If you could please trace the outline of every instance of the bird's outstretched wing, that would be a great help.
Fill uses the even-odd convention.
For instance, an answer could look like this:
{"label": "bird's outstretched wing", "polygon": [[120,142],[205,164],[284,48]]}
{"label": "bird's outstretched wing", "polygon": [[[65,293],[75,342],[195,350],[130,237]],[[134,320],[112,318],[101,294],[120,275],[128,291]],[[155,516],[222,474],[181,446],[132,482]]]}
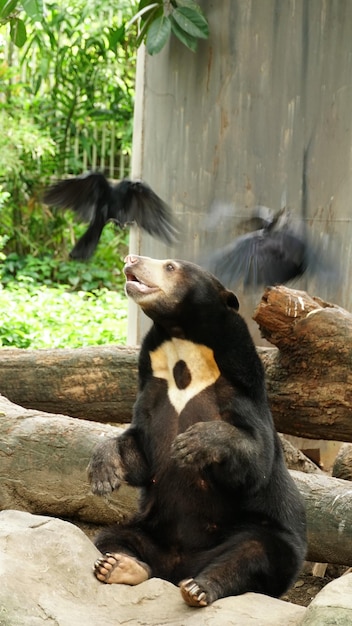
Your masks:
{"label": "bird's outstretched wing", "polygon": [[[111,185],[102,173],[95,172],[95,173],[84,174],[76,177],[58,181],[49,187],[44,194],[43,200],[46,204],[64,209],[71,209],[83,222],[90,222],[94,217],[98,206],[101,211],[105,205],[108,205],[111,194]],[[105,213],[105,222],[108,218],[106,208]]]}
{"label": "bird's outstretched wing", "polygon": [[267,231],[262,229],[240,236],[210,257],[209,268],[222,282],[229,286],[234,286],[241,280],[245,287],[255,287],[261,285],[271,285],[283,283],[303,273],[307,267],[306,242],[298,236],[288,231]]}
{"label": "bird's outstretched wing", "polygon": [[150,234],[169,244],[176,241],[178,232],[171,211],[164,201],[145,183],[124,180],[115,185],[111,184],[102,173],[95,172],[58,182],[49,187],[44,196],[44,200],[47,204],[74,211],[81,220],[90,222],[88,229],[75,246],[70,254],[73,259],[88,259],[93,253],[99,241],[103,228],[108,221],[115,221],[121,228],[128,223],[134,222]]}
{"label": "bird's outstretched wing", "polygon": [[118,220],[122,224],[128,223],[134,221],[139,227],[143,229],[151,235],[157,237],[169,245],[176,242],[178,235],[178,229],[169,207],[146,183],[139,181],[122,180],[119,184],[115,186],[112,192],[112,208],[111,213],[118,211]]}

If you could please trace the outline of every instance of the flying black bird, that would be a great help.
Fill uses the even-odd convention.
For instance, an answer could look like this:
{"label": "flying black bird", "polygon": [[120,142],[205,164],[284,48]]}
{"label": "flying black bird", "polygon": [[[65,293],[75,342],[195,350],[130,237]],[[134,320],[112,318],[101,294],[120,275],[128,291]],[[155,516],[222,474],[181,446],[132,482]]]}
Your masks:
{"label": "flying black bird", "polygon": [[169,208],[148,185],[139,181],[134,182],[126,179],[113,186],[102,173],[94,172],[60,181],[48,188],[44,195],[44,202],[50,205],[73,210],[82,221],[89,222],[89,227],[76,244],[70,254],[72,259],[87,259],[91,257],[97,246],[103,229],[108,220],[116,223],[122,228],[127,224],[133,222],[153,236],[157,237],[168,244],[175,242],[177,234],[177,229]]}
{"label": "flying black bird", "polygon": [[234,285],[242,279],[244,288],[268,285],[282,284],[301,275],[308,269],[313,273],[317,271],[318,265],[322,270],[324,262],[309,237],[303,223],[299,224],[294,228],[290,219],[289,213],[286,209],[282,209],[275,214],[272,210],[266,207],[260,206],[255,209],[252,217],[242,224],[248,227],[252,226],[252,230],[236,238],[229,244],[215,252],[210,258],[207,264],[209,269],[222,281],[228,285]]}

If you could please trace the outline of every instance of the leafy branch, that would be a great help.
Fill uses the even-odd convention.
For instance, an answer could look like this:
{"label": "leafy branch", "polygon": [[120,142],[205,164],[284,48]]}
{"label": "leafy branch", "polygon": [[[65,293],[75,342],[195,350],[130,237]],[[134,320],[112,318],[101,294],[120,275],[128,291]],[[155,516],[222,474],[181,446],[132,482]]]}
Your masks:
{"label": "leafy branch", "polygon": [[[138,26],[137,48],[144,41],[149,55],[157,54],[165,45],[171,34],[175,35],[179,41],[192,51],[196,50],[199,39],[206,39],[209,35],[209,29],[207,20],[195,0],[140,0],[136,13],[129,22],[122,27],[122,31],[119,35],[127,33],[134,24]],[[10,23],[10,38],[17,47],[22,47],[27,40],[26,19],[36,22],[45,22],[45,11],[44,0],[0,0],[0,24]]]}
{"label": "leafy branch", "polygon": [[0,25],[6,23],[10,23],[10,38],[17,47],[22,47],[25,43],[27,39],[27,33],[25,20],[22,16],[23,12],[28,18],[34,22],[38,21],[40,22],[44,21],[44,0],[0,0]]}
{"label": "leafy branch", "polygon": [[159,0],[155,1],[145,0],[141,0],[138,7],[138,11],[132,19],[126,26],[126,31],[131,24],[138,21],[139,27],[139,32],[137,40],[138,47],[144,40],[148,53],[152,55],[158,53],[165,45],[171,33],[172,33],[187,47],[193,51],[197,48],[198,39],[206,39],[209,34],[209,30],[208,23],[199,6],[194,0]]}

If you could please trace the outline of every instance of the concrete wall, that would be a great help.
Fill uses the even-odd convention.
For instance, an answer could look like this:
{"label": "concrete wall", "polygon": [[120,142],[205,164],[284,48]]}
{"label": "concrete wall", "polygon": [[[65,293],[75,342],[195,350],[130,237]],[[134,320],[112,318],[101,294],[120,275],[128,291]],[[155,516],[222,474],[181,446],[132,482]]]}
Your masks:
{"label": "concrete wall", "polygon": [[[150,58],[143,50],[139,53],[132,174],[148,182],[174,209],[184,227],[182,242],[170,249],[145,235],[132,234],[130,250],[138,253],[161,258],[174,257],[198,260],[200,254],[217,245],[224,245],[238,233],[238,223],[254,205],[261,204],[277,209],[287,205],[294,214],[303,217],[315,237],[327,244],[335,244],[344,268],[342,285],[328,283],[316,285],[304,278],[293,285],[352,309],[351,279],[352,129],[352,1],[348,0],[202,0],[200,4],[210,23],[210,39],[200,43],[197,53],[192,53],[174,39],[160,54]],[[220,219],[216,231],[205,232],[204,221],[213,202],[230,204],[233,217]],[[137,343],[146,326],[131,307],[129,337],[130,343]],[[255,297],[239,293],[243,313],[249,322],[256,301],[260,299],[261,291]],[[251,327],[258,344],[256,329]]]}

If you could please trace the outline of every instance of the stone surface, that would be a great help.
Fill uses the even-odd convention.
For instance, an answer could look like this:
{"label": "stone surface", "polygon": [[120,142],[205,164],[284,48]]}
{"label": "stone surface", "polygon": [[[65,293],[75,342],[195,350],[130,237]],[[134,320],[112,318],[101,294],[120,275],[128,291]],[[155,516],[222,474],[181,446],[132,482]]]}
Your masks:
{"label": "stone surface", "polygon": [[93,577],[92,566],[99,553],[83,532],[74,525],[55,518],[35,515],[20,511],[7,510],[0,512],[0,626],[111,626],[127,625],[140,626],[247,626],[298,626],[305,613],[306,608],[257,594],[250,594],[222,599],[203,609],[190,608],[182,601],[178,588],[162,580],[152,579],[135,587],[101,584]]}
{"label": "stone surface", "polygon": [[312,601],[307,609],[300,626],[350,626],[352,623],[352,572],[333,581],[324,587]]}
{"label": "stone surface", "polygon": [[343,443],[336,457],[332,470],[332,476],[346,480],[352,481],[352,443]]}

